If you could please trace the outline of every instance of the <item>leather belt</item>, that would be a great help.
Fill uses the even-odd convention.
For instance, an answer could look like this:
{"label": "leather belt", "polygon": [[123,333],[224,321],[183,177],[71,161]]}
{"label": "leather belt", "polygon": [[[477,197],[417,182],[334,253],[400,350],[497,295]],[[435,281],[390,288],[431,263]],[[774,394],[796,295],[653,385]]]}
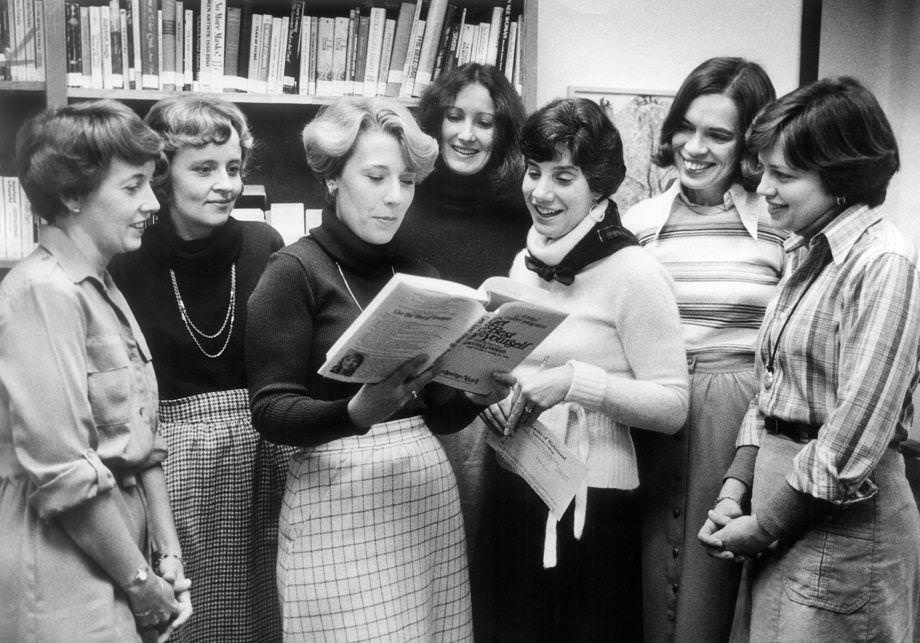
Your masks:
{"label": "leather belt", "polygon": [[768,416],[764,418],[764,425],[767,432],[773,435],[782,435],[798,443],[806,443],[816,438],[818,433],[819,427],[804,423],[788,421],[773,417]]}

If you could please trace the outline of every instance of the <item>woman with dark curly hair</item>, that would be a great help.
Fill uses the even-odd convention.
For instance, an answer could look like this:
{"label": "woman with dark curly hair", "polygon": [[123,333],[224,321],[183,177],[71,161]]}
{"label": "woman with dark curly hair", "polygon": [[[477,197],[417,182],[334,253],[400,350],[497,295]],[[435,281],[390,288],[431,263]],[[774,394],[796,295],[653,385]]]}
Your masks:
{"label": "woman with dark curly hair", "polygon": [[687,371],[672,283],[663,267],[622,227],[615,203],[610,198],[626,175],[619,133],[596,104],[584,99],[555,100],[528,117],[521,140],[526,166],[521,188],[533,221],[524,249],[516,256],[509,277],[543,292],[546,302],[569,312],[569,317],[513,371],[513,395],[488,410],[494,426],[510,432],[537,420],[587,465],[588,475],[560,521],[548,514],[546,505],[521,477],[504,469],[495,493],[500,494],[499,513],[488,523],[494,582],[488,602],[494,609],[497,640],[550,641],[641,640],[641,599],[639,563],[638,496],[639,476],[631,432],[632,428],[670,434],[680,429],[687,415]]}

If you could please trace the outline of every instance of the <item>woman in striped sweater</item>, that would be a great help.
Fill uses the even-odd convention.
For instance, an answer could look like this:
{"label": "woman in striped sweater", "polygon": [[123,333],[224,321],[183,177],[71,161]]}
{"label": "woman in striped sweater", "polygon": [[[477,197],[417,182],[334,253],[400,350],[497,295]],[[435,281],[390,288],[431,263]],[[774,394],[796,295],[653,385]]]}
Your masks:
{"label": "woman in striped sweater", "polygon": [[[640,244],[653,253],[673,276],[691,377],[690,415],[686,426],[674,436],[649,436],[639,446],[644,499],[643,552],[644,635],[646,641],[725,641],[730,630],[739,577],[739,567],[709,557],[696,541],[696,532],[720,489],[722,475],[733,457],[735,434],[754,391],[753,354],[756,335],[768,303],[784,270],[783,234],[773,226],[761,199],[754,192],[757,183],[742,175],[741,162],[745,131],[759,109],[776,96],[771,82],[761,66],[741,58],[708,59],[693,70],[680,87],[662,127],[655,163],[676,169],[678,178],[666,192],[635,205],[624,217],[624,225],[636,234]],[[720,509],[737,516],[742,509],[726,498]]]}

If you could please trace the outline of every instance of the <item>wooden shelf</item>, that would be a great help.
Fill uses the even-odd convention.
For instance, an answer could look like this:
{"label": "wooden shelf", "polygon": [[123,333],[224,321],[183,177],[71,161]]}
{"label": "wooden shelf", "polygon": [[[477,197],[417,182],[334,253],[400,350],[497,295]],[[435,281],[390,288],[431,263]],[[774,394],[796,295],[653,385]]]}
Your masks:
{"label": "wooden shelf", "polygon": [[27,92],[46,92],[46,83],[39,81],[0,81],[0,91]]}
{"label": "wooden shelf", "polygon": [[[79,88],[68,88],[67,93],[69,99],[94,99],[107,98],[125,101],[148,101],[153,102],[172,95],[193,93],[197,96],[204,97],[218,97],[235,103],[261,105],[325,105],[333,101],[338,97],[332,96],[302,95],[292,94],[255,94],[236,92],[197,92],[175,91],[141,90],[121,90],[111,89],[103,90]],[[418,98],[398,98],[399,102],[408,106],[414,106],[418,104]]]}

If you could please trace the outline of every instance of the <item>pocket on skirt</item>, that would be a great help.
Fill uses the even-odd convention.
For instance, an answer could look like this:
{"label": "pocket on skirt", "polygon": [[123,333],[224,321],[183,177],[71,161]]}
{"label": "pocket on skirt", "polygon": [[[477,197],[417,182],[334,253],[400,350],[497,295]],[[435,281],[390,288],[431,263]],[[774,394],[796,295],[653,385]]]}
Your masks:
{"label": "pocket on skirt", "polygon": [[872,540],[821,529],[813,529],[805,534],[789,553],[794,555],[787,557],[784,583],[786,594],[790,600],[799,604],[843,614],[852,614],[864,606],[869,600],[871,592],[871,562],[874,544]]}

